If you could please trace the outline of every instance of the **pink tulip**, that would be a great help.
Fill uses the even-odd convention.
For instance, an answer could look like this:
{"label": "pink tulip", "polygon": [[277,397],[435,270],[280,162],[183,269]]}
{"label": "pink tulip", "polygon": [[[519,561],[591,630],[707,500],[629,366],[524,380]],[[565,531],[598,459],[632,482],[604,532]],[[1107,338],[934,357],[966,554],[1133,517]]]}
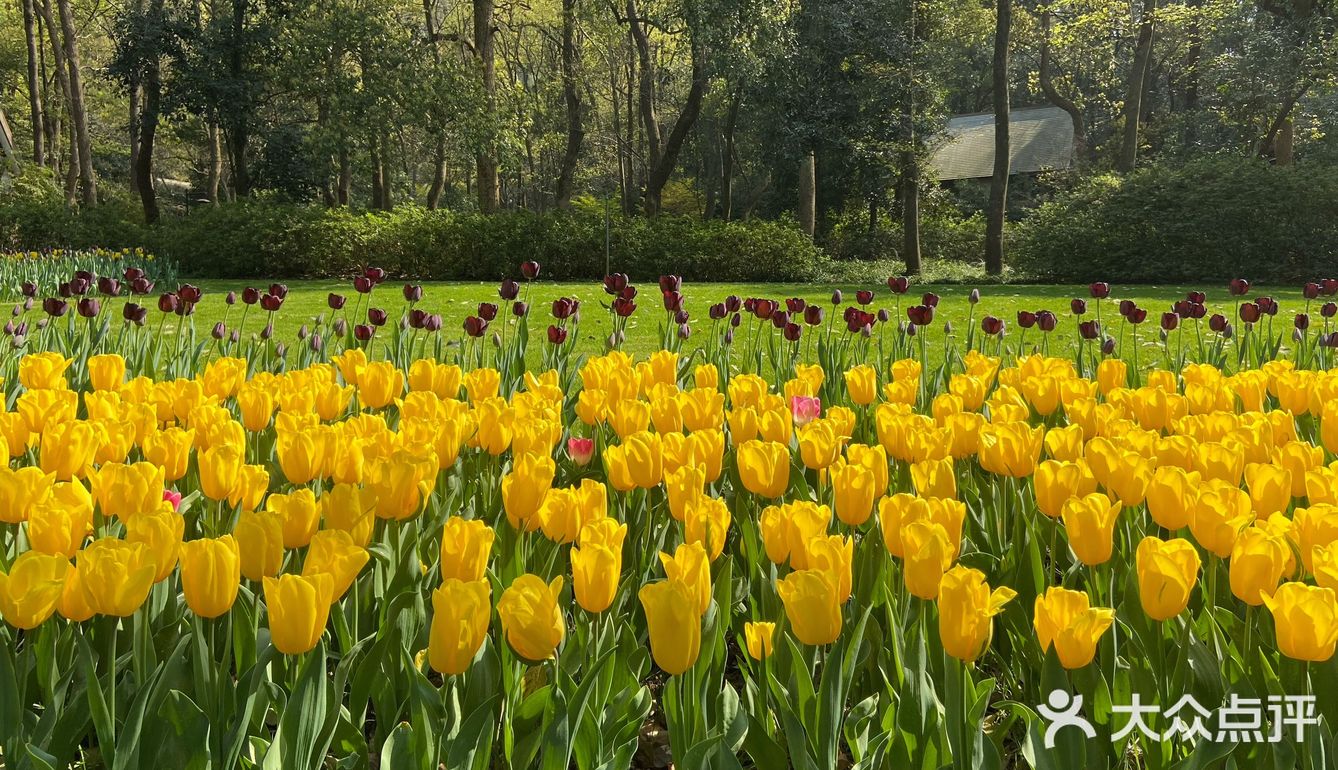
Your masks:
{"label": "pink tulip", "polygon": [[592,438],[573,437],[568,440],[567,447],[567,451],[570,458],[579,466],[583,467],[589,464],[592,458],[594,451],[594,442]]}
{"label": "pink tulip", "polygon": [[791,400],[791,408],[794,424],[798,426],[803,426],[820,416],[821,410],[821,402],[818,397],[794,396]]}
{"label": "pink tulip", "polygon": [[171,503],[174,510],[179,512],[182,499],[181,493],[168,489],[164,489],[162,499]]}

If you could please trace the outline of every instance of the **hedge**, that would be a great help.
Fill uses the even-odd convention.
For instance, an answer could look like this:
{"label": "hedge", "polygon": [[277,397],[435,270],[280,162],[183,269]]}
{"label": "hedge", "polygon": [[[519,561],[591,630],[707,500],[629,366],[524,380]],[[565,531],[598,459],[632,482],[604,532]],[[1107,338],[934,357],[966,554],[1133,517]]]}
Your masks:
{"label": "hedge", "polygon": [[1260,161],[1219,158],[1198,161],[1179,168],[1153,166],[1123,178],[1101,175],[1043,205],[1011,233],[1011,258],[1016,269],[1032,278],[1051,281],[1188,282],[1242,277],[1257,281],[1295,282],[1338,274],[1338,174],[1332,166],[1275,167]]}
{"label": "hedge", "polygon": [[[519,262],[533,258],[543,265],[545,278],[587,280],[605,275],[605,219],[602,211],[585,208],[543,214],[516,212],[493,215],[428,210],[406,206],[392,212],[363,213],[263,200],[198,209],[150,227],[137,224],[128,205],[114,202],[81,212],[67,210],[59,199],[0,197],[0,248],[139,246],[179,264],[181,274],[202,278],[313,278],[345,276],[367,264],[383,267],[394,275],[423,280],[495,280],[514,273]],[[832,260],[791,223],[758,221],[740,222],[705,221],[687,216],[634,217],[615,214],[609,218],[609,268],[643,280],[672,272],[694,280],[774,281],[793,282],[819,280],[832,274]]]}

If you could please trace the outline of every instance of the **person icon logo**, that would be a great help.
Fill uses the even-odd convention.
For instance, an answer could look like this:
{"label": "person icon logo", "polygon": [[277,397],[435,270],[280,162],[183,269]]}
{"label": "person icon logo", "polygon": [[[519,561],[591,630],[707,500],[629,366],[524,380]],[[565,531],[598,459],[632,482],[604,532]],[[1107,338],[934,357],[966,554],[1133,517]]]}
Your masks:
{"label": "person icon logo", "polygon": [[1053,749],[1055,745],[1055,736],[1062,728],[1078,728],[1088,739],[1096,737],[1096,731],[1092,724],[1080,714],[1084,700],[1082,694],[1073,694],[1061,689],[1054,689],[1047,697],[1047,702],[1038,706],[1037,712],[1049,722],[1044,737],[1044,745],[1046,749]]}

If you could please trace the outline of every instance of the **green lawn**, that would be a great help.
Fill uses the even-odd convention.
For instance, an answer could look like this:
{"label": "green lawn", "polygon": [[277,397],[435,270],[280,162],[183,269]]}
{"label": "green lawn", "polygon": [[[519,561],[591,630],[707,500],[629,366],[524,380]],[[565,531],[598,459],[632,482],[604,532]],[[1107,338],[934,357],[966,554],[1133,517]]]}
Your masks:
{"label": "green lawn", "polygon": [[[988,313],[1005,319],[1010,341],[1017,341],[1017,311],[1049,309],[1059,317],[1059,328],[1052,336],[1051,353],[1069,355],[1077,337],[1069,303],[1073,297],[1088,298],[1087,286],[992,285],[981,288],[981,302],[975,308],[975,325]],[[876,288],[872,310],[886,308],[895,315],[896,299],[886,288],[814,284],[695,284],[683,285],[695,333],[686,350],[705,337],[701,332],[709,327],[707,308],[730,294],[778,299],[797,297],[822,304],[830,314],[832,290],[844,290],[847,303],[853,302],[855,288]],[[563,296],[575,297],[583,303],[578,352],[600,353],[611,327],[609,313],[600,304],[608,299],[599,283],[552,283],[540,281],[523,289],[531,304],[531,330],[536,346],[551,318],[551,301]],[[1109,333],[1118,334],[1117,300],[1132,299],[1149,313],[1137,336],[1144,347],[1157,348],[1160,314],[1192,288],[1207,292],[1209,313],[1222,311],[1235,320],[1235,303],[1224,286],[1115,286],[1102,311]],[[275,319],[276,339],[294,341],[298,328],[323,313],[330,318],[326,294],[337,291],[349,297],[345,311],[351,319],[357,296],[347,282],[317,281],[291,281],[286,303]],[[462,322],[482,302],[499,302],[496,284],[464,283],[425,283],[421,308],[443,315],[446,338],[455,342],[463,337]],[[951,322],[954,336],[964,340],[969,310],[970,285],[914,285],[901,299],[901,314],[927,290],[942,298],[928,339],[941,342],[945,322]],[[659,329],[665,317],[657,284],[639,283],[638,309],[629,324],[625,350],[643,355],[658,347]],[[199,281],[206,295],[197,309],[195,323],[202,334],[225,316],[231,329],[241,320],[241,303],[228,311],[223,298],[228,290],[239,290],[248,284],[238,281]],[[1250,292],[1249,297],[1267,294],[1278,300],[1282,307],[1274,323],[1280,328],[1291,326],[1292,316],[1306,305],[1299,288],[1260,287]],[[373,292],[371,305],[387,310],[394,324],[405,307],[400,284],[387,282]],[[246,320],[244,333],[258,333],[264,324],[257,305]],[[503,306],[493,327],[502,322],[515,323],[508,308]],[[1311,303],[1315,328],[1321,327],[1317,303]],[[1159,354],[1155,349],[1142,354],[1145,362]],[[157,308],[151,310],[150,323],[156,321]],[[1036,340],[1040,335],[1033,330],[1027,339]]]}

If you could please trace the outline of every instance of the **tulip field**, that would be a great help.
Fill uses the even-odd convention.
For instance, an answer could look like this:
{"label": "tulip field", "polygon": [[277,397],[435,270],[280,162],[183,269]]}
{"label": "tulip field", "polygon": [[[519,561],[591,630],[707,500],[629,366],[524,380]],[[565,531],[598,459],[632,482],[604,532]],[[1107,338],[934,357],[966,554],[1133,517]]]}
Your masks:
{"label": "tulip field", "polygon": [[1265,296],[1242,279],[1206,292],[1189,286],[1155,307],[1100,282],[1047,308],[998,303],[967,286],[943,290],[957,317],[949,334],[938,297],[899,277],[822,296],[742,296],[668,276],[641,284],[614,274],[575,297],[555,296],[532,261],[458,318],[442,312],[449,290],[396,284],[374,267],[329,294],[296,333],[276,332],[290,287],[200,288],[150,260],[10,263],[1,274],[13,311],[0,344],[0,443],[8,457],[0,479],[0,764],[8,768],[579,768],[963,768],[1329,769],[1338,750],[1338,503],[1338,279]]}

